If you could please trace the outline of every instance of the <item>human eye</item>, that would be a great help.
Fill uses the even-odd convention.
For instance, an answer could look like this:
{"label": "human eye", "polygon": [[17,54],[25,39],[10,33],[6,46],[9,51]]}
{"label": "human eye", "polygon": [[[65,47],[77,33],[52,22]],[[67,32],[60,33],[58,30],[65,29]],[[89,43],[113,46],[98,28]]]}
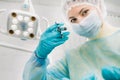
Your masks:
{"label": "human eye", "polygon": [[89,11],[89,9],[85,9],[87,10],[82,11],[81,15],[84,17],[88,15]]}
{"label": "human eye", "polygon": [[69,21],[72,23],[76,23],[77,22],[77,18],[73,18]]}

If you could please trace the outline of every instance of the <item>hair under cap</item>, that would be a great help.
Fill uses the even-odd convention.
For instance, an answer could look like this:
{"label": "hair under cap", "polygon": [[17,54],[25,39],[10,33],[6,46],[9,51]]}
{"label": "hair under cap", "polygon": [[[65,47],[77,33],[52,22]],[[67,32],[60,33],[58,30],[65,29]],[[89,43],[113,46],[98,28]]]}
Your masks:
{"label": "hair under cap", "polygon": [[105,8],[104,0],[64,0],[63,3],[63,11],[66,16],[69,10],[71,10],[72,7],[78,6],[82,4],[85,4],[92,5],[99,9],[99,10],[102,15],[104,19],[107,15],[106,6]]}

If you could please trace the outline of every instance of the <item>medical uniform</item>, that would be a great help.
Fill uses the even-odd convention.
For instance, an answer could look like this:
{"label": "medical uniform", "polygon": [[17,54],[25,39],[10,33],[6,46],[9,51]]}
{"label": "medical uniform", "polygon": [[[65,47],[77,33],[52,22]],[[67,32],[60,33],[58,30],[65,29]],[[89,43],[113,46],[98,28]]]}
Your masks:
{"label": "medical uniform", "polygon": [[[47,58],[45,62],[42,66],[40,65],[42,61],[37,58],[33,53],[33,55],[26,65],[25,67],[24,76],[23,75],[24,79],[22,80],[82,80],[82,78],[88,74],[95,73],[96,77],[97,75],[98,80],[103,80],[102,76],[101,75],[101,71],[102,67],[109,66],[113,66],[120,67],[120,30],[116,32],[109,36],[102,38],[89,41],[84,44],[76,49],[68,51],[66,53],[63,58],[59,60],[52,66],[47,68],[49,59],[48,61]],[[64,79],[64,78],[68,78],[69,79]]]}

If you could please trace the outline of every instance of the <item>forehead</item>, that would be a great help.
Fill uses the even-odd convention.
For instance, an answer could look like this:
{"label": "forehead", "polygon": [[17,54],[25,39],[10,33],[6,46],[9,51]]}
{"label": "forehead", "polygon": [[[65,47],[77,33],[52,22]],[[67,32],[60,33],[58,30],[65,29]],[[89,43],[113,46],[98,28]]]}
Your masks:
{"label": "forehead", "polygon": [[68,17],[70,16],[77,15],[75,14],[79,13],[80,10],[84,8],[91,9],[95,8],[94,7],[90,5],[84,4],[80,5],[79,5],[71,8],[68,12]]}

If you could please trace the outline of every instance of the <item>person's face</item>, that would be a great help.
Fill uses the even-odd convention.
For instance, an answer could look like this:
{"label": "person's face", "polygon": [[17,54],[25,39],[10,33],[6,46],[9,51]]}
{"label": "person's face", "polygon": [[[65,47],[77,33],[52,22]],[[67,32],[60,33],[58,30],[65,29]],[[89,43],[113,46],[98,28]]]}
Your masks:
{"label": "person's face", "polygon": [[88,5],[83,4],[83,5],[72,7],[72,8],[68,13],[68,19],[70,23],[80,23],[85,17],[89,15],[91,11],[96,10],[98,13],[98,11],[95,7]]}

